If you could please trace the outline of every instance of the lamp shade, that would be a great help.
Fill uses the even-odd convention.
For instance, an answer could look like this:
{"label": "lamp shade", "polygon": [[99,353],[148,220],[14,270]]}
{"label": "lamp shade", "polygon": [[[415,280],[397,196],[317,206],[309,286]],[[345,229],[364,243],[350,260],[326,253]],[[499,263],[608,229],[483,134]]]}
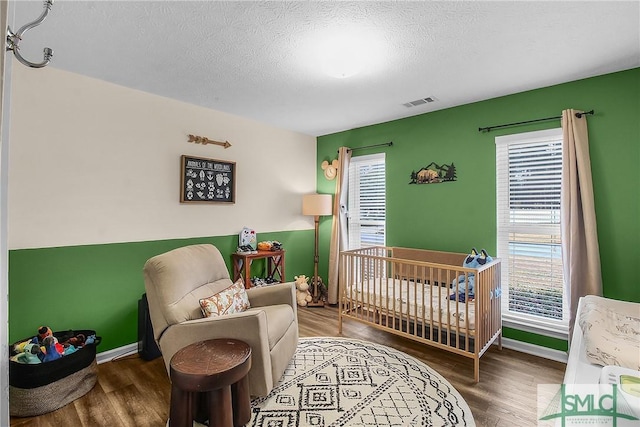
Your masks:
{"label": "lamp shade", "polygon": [[317,216],[332,215],[332,195],[328,194],[309,194],[303,196],[302,205],[302,211],[303,215]]}

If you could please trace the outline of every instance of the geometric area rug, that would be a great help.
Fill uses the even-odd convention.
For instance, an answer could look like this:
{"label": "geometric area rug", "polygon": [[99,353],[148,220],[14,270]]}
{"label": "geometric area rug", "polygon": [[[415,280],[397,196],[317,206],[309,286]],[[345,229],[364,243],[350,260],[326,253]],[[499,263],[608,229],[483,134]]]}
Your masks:
{"label": "geometric area rug", "polygon": [[458,392],[440,375],[422,362],[404,353],[382,345],[358,340],[332,337],[299,338],[297,350],[282,378],[268,396],[251,401],[252,418],[248,426],[256,427],[341,426],[369,427],[380,426],[476,426],[472,414],[467,404]]}

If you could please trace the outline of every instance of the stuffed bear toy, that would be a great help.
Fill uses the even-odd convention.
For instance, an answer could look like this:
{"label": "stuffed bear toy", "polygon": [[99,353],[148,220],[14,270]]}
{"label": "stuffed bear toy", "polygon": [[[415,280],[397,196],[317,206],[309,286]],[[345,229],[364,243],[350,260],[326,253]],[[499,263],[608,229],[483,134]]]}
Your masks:
{"label": "stuffed bear toy", "polygon": [[[456,289],[456,282],[458,285],[458,296],[454,293],[450,297],[451,300],[459,299],[459,302],[465,302],[465,292],[467,292],[467,297],[472,300],[475,296],[475,273],[468,273],[465,281],[465,275],[459,275],[458,278],[453,281],[452,288]],[[472,248],[471,252],[465,259],[463,263],[463,267],[468,268],[477,268],[482,266],[489,262],[493,261],[492,256],[491,258],[483,248],[479,254],[476,248]]]}
{"label": "stuffed bear toy", "polygon": [[298,305],[302,307],[306,306],[310,302],[312,301],[312,297],[309,291],[309,286],[308,282],[309,278],[304,275],[299,276],[294,276],[296,289],[296,300]]}
{"label": "stuffed bear toy", "polygon": [[65,349],[70,346],[77,348],[83,347],[85,343],[86,337],[85,339],[85,335],[80,333],[75,336],[73,336],[62,342],[62,344]]}

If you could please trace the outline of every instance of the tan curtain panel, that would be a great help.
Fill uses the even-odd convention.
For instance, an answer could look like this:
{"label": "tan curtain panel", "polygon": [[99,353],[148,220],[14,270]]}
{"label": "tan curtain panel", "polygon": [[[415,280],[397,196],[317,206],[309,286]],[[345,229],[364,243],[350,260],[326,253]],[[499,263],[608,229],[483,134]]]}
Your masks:
{"label": "tan curtain panel", "polygon": [[349,165],[351,157],[351,151],[346,147],[340,147],[338,154],[338,174],[336,180],[336,190],[334,199],[333,214],[329,260],[328,295],[328,304],[338,304],[339,258],[340,251],[347,249],[348,243],[347,218],[347,205],[349,174]]}
{"label": "tan curtain panel", "polygon": [[592,180],[586,114],[580,118],[576,117],[576,109],[563,110],[562,117],[563,139],[563,156],[561,206],[562,215],[561,224],[564,280],[568,297],[569,319],[569,341],[571,338],[579,298],[586,295],[602,295],[602,286],[601,271]]}

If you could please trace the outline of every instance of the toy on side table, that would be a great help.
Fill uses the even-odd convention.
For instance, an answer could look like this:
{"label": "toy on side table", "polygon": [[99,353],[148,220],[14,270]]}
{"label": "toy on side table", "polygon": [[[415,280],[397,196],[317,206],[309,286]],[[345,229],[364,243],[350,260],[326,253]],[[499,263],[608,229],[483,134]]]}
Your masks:
{"label": "toy on side table", "polygon": [[302,307],[306,307],[308,303],[312,301],[312,297],[309,291],[309,283],[308,285],[309,278],[304,275],[294,276],[296,289],[296,300],[298,305]]}
{"label": "toy on side table", "polygon": [[283,249],[282,244],[278,241],[262,241],[257,244],[257,249],[261,251],[279,251]]}
{"label": "toy on side table", "polygon": [[243,227],[243,228],[239,234],[239,245],[236,253],[245,254],[253,254],[257,253],[257,236],[255,230],[251,229],[247,227]]}

